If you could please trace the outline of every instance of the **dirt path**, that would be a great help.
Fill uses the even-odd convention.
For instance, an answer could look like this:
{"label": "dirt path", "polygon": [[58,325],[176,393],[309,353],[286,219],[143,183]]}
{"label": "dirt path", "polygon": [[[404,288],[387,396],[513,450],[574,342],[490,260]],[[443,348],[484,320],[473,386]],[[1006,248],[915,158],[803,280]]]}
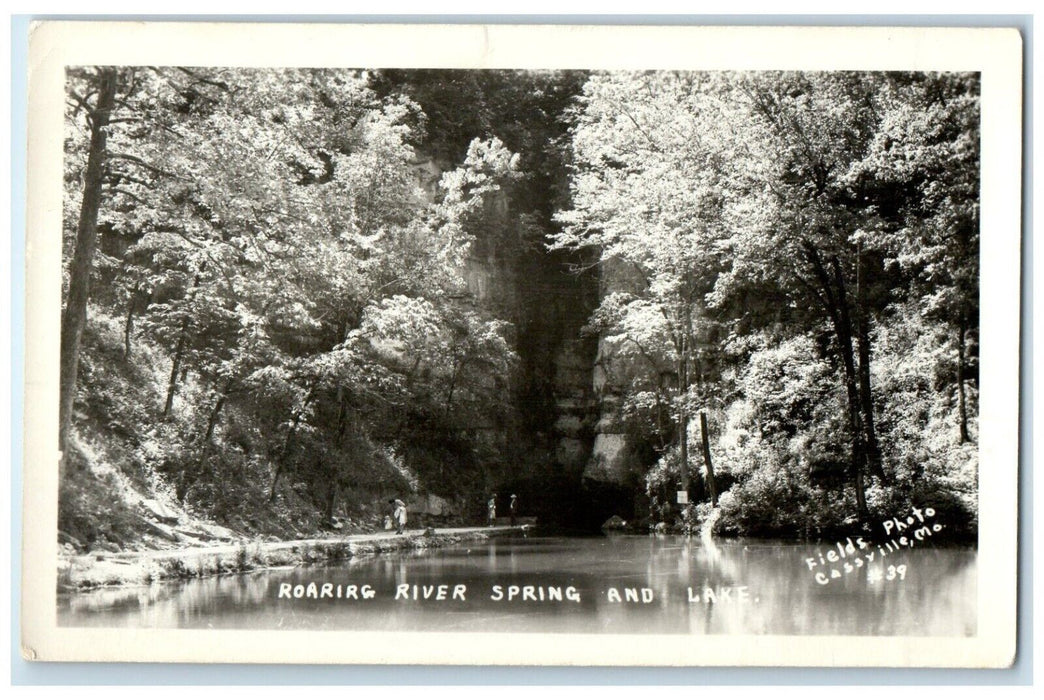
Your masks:
{"label": "dirt path", "polygon": [[135,552],[96,552],[86,555],[70,556],[64,555],[59,558],[58,583],[60,590],[82,590],[104,586],[139,585],[157,581],[192,578],[228,573],[238,573],[272,567],[331,561],[397,551],[443,547],[463,542],[485,540],[492,536],[528,531],[529,525],[511,526],[446,528],[430,531],[422,529],[408,530],[400,535],[393,532],[386,532],[271,542],[257,541],[178,549]]}

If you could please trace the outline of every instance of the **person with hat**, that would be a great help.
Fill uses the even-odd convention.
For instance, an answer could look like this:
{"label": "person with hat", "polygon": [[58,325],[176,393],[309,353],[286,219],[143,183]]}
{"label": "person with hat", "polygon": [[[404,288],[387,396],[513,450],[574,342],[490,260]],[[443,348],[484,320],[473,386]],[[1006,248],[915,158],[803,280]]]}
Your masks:
{"label": "person with hat", "polygon": [[397,498],[388,500],[393,509],[392,520],[396,528],[396,534],[403,534],[405,526],[407,522],[407,511],[406,504],[401,500]]}

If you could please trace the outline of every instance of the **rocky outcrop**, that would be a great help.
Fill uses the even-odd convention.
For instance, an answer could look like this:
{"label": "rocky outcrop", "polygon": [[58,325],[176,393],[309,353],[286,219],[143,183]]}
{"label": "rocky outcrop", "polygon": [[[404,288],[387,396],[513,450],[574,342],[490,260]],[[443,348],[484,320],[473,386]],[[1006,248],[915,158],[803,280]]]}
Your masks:
{"label": "rocky outcrop", "polygon": [[159,522],[167,524],[177,524],[181,517],[179,513],[155,499],[143,499],[139,505],[144,515]]}
{"label": "rocky outcrop", "polygon": [[634,461],[631,457],[627,436],[619,433],[600,433],[595,436],[591,457],[584,471],[584,478],[587,480],[616,485],[631,485],[634,480]]}
{"label": "rocky outcrop", "polygon": [[434,494],[430,494],[417,495],[410,499],[407,504],[407,509],[410,514],[415,515],[426,515],[441,518],[449,517],[456,514],[456,510],[450,502],[443,498]]}
{"label": "rocky outcrop", "polygon": [[[619,388],[630,383],[638,371],[627,359],[619,355],[617,343],[603,336],[598,339],[597,355],[591,369],[591,382],[599,409],[599,417],[595,427],[591,456],[584,470],[583,479],[596,487],[603,486],[628,489],[636,487],[643,470],[630,439],[620,420],[619,407],[622,393]],[[599,291],[602,298],[614,293],[639,292],[644,284],[642,277],[633,269],[621,263],[609,261],[600,268]]]}
{"label": "rocky outcrop", "polygon": [[553,425],[556,464],[566,473],[581,474],[591,456],[591,447],[597,416],[595,400],[591,385],[591,360],[587,346],[591,343],[580,338],[567,338],[562,342],[554,359],[554,380],[553,387],[555,418]]}
{"label": "rocky outcrop", "polygon": [[[477,305],[514,324],[514,345],[520,357],[522,394],[518,407],[528,428],[526,436],[508,436],[503,443],[531,445],[536,448],[516,456],[525,464],[527,460],[553,462],[550,466],[561,474],[579,480],[591,458],[599,407],[591,379],[597,341],[581,333],[598,300],[597,277],[576,275],[571,269],[574,260],[546,250],[540,236],[524,242],[528,224],[514,210],[510,187],[488,197],[483,219],[462,272],[469,293]],[[429,156],[418,152],[415,167],[420,185],[433,197],[443,167]]]}
{"label": "rocky outcrop", "polygon": [[433,201],[437,193],[438,185],[444,169],[430,154],[418,151],[411,163],[416,180],[428,201]]}
{"label": "rocky outcrop", "polygon": [[[571,489],[583,488],[578,501],[573,500],[579,517],[595,528],[613,511],[630,512],[633,493],[640,488],[644,466],[618,414],[622,391],[638,372],[610,339],[587,336],[583,330],[601,299],[615,292],[641,293],[645,281],[636,269],[612,260],[583,275],[575,274],[576,255],[546,250],[540,235],[526,241],[527,229],[512,191],[509,187],[489,197],[462,274],[475,304],[514,324],[515,336],[511,339],[520,357],[522,390],[517,405],[526,433],[513,436],[510,426],[494,426],[489,437],[491,449],[521,450],[503,456],[504,465],[515,464],[525,473],[541,469],[540,481],[556,476]],[[415,165],[419,183],[430,198],[435,196],[441,172],[450,166],[419,152]],[[411,513],[428,513],[431,504],[411,503]],[[490,477],[496,482],[518,477],[507,471]]]}
{"label": "rocky outcrop", "polygon": [[[522,214],[515,210],[533,205],[514,200],[517,193],[509,187],[489,197],[462,273],[474,304],[512,323],[515,333],[511,340],[520,358],[519,394],[515,397],[520,426],[492,426],[488,437],[490,448],[501,454],[505,473],[489,475],[493,482],[521,484],[528,476],[541,482],[533,491],[545,488],[549,476],[571,493],[574,504],[577,490],[584,480],[604,481],[614,486],[633,482],[630,452],[622,434],[615,434],[605,418],[616,415],[612,407],[613,395],[598,378],[599,339],[582,332],[606,288],[621,289],[626,271],[614,271],[615,278],[593,273],[576,274],[576,254],[548,251],[539,226],[550,227],[550,221],[537,222],[530,213]],[[419,151],[414,165],[420,186],[432,198],[443,169],[450,167]],[[411,504],[411,513],[426,512],[429,504]],[[569,518],[559,507],[552,515]]]}

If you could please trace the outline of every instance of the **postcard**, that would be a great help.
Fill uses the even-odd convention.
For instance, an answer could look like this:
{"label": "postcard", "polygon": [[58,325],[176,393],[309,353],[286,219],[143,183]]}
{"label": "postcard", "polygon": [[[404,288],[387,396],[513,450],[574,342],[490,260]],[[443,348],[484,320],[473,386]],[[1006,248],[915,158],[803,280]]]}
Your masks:
{"label": "postcard", "polygon": [[1017,30],[949,28],[277,24],[53,21],[34,24],[30,41],[22,648],[26,659],[92,661],[672,666],[1008,667],[1016,655],[1022,46]]}

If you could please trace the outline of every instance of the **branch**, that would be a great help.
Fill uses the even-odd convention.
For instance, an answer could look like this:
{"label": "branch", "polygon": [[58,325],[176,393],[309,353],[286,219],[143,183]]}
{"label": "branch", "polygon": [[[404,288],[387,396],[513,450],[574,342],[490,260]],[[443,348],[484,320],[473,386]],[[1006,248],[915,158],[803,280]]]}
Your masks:
{"label": "branch", "polygon": [[827,301],[813,283],[805,279],[800,273],[795,271],[794,276],[801,285],[816,299],[828,314],[831,313],[831,309],[828,304]]}
{"label": "branch", "polygon": [[158,185],[154,182],[146,181],[128,174],[124,172],[110,169],[107,174],[116,182],[120,182],[124,181],[140,185],[150,190],[155,190]]}
{"label": "branch", "polygon": [[172,172],[151,164],[138,157],[127,154],[113,152],[108,154],[109,159],[121,160],[133,163],[142,167],[151,172],[180,180],[187,180]]}
{"label": "branch", "polygon": [[94,110],[85,98],[74,92],[70,91],[69,95],[76,107],[73,116],[77,116],[81,108],[89,115]]}
{"label": "branch", "polygon": [[226,92],[231,92],[230,86],[225,82],[208,79],[201,76],[189,68],[179,67],[178,70],[192,78],[194,81],[216,87]]}
{"label": "branch", "polygon": [[134,194],[117,186],[109,186],[109,191],[113,193],[119,193],[131,199],[142,206],[147,206],[148,204],[145,200]]}
{"label": "branch", "polygon": [[649,363],[658,373],[663,372],[656,361],[645,347],[638,341],[629,335],[624,335],[622,339],[623,340],[631,343],[637,347],[641,356],[645,358]]}

